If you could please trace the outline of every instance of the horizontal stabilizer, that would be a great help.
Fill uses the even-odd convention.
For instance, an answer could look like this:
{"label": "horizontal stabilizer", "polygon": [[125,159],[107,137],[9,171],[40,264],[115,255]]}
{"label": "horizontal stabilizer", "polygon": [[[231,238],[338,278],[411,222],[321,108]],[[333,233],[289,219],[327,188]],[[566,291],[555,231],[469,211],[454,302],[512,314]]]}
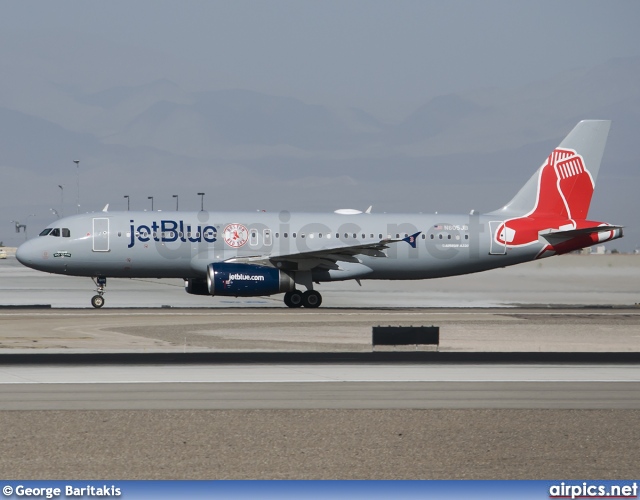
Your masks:
{"label": "horizontal stabilizer", "polygon": [[623,226],[604,225],[602,226],[598,226],[585,228],[565,230],[550,230],[540,231],[539,235],[549,241],[567,240],[572,238],[589,234],[600,233],[614,231],[619,231],[621,237]]}

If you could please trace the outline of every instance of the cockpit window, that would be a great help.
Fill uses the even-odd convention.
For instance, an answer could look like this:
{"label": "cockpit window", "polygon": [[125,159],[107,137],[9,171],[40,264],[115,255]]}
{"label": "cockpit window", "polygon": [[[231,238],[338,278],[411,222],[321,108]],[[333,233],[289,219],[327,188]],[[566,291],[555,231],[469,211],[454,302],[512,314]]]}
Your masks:
{"label": "cockpit window", "polygon": [[62,237],[70,237],[70,230],[67,228],[62,228]]}
{"label": "cockpit window", "polygon": [[59,228],[55,228],[50,232],[50,236],[60,237],[60,230]]}
{"label": "cockpit window", "polygon": [[52,230],[52,228],[46,228],[38,235],[41,236],[45,236],[49,234]]}

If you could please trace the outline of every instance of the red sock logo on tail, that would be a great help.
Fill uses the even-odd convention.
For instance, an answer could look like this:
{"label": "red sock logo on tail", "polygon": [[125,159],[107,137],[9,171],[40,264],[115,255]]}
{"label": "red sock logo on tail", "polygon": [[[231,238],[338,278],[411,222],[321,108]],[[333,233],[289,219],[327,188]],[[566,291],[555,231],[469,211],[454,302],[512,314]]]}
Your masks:
{"label": "red sock logo on tail", "polygon": [[543,229],[566,227],[568,225],[576,226],[575,220],[585,220],[594,190],[594,182],[586,168],[582,157],[573,150],[563,149],[557,149],[548,157],[546,162],[540,170],[536,203],[532,211],[523,216],[505,221],[497,230],[495,236],[497,242],[512,247],[532,244],[538,241],[538,232]]}
{"label": "red sock logo on tail", "polygon": [[[556,149],[548,159],[548,164],[554,165],[554,169],[558,178],[557,185],[557,189],[564,202],[565,210],[562,215],[566,215],[566,218],[573,219],[585,219],[587,214],[594,190],[594,182],[590,174],[586,169],[583,158],[574,151],[570,150],[562,150]],[[559,153],[558,158],[553,162],[551,157]]]}

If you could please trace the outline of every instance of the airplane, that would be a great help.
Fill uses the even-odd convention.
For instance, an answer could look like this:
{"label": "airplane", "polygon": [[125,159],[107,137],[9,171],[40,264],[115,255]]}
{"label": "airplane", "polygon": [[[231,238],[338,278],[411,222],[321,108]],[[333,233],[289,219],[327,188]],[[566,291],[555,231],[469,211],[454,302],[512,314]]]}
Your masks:
{"label": "airplane", "polygon": [[512,199],[500,209],[482,214],[473,211],[465,215],[441,214],[381,214],[344,208],[331,214],[246,212],[110,211],[82,214],[59,219],[17,249],[16,257],[24,265],[44,272],[93,278],[97,294],[90,300],[94,308],[103,307],[107,278],[183,278],[187,294],[242,297],[265,296],[284,293],[284,303],[291,308],[315,308],[321,306],[322,296],[314,286],[327,282],[350,280],[409,280],[437,278],[485,271],[566,253],[622,237],[623,227],[586,219],[610,126],[607,120],[580,121]]}

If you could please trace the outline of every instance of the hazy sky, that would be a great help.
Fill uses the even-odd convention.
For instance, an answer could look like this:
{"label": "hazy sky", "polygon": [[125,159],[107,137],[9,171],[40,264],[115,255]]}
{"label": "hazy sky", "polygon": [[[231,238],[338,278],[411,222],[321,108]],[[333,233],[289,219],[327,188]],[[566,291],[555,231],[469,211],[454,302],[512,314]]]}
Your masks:
{"label": "hazy sky", "polygon": [[[299,98],[314,103],[358,106],[383,119],[399,119],[433,96],[486,86],[513,86],[544,78],[567,68],[590,66],[614,57],[640,55],[640,40],[637,26],[640,15],[639,1],[397,1],[362,0],[314,1],[113,0],[106,2],[80,0],[54,1],[2,1],[0,28],[4,41],[15,35],[25,44],[24,35],[48,39],[54,47],[65,36],[79,34],[78,44],[89,36],[125,47],[147,50],[158,70],[189,90],[224,88],[242,88]],[[140,84],[145,75],[113,65],[109,70],[125,84]]]}

